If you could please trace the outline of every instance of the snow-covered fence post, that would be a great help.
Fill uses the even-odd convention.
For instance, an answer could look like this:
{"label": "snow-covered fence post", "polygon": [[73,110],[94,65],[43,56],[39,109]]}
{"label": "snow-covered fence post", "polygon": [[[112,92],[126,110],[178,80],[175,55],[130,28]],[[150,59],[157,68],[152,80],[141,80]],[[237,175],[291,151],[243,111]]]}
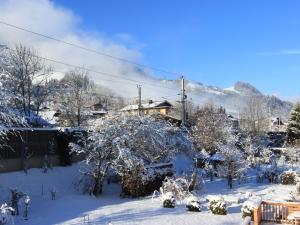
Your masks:
{"label": "snow-covered fence post", "polygon": [[43,173],[47,173],[48,170],[49,160],[48,154],[45,154],[43,160]]}
{"label": "snow-covered fence post", "polygon": [[25,195],[24,200],[25,208],[24,215],[24,219],[27,220],[28,220],[28,209],[30,201],[30,197],[27,195]]}
{"label": "snow-covered fence post", "polygon": [[86,224],[90,224],[89,214],[87,214],[83,216],[83,223]]}
{"label": "snow-covered fence post", "polygon": [[50,191],[51,195],[51,199],[54,200],[56,199],[56,195],[57,191],[55,187],[53,187]]}

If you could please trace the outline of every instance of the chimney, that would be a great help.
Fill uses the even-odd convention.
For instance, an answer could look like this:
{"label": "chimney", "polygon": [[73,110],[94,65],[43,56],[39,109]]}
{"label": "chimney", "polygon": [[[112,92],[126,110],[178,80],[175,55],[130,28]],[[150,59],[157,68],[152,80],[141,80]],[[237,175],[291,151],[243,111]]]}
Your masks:
{"label": "chimney", "polygon": [[153,102],[153,100],[149,100],[149,104],[152,104]]}

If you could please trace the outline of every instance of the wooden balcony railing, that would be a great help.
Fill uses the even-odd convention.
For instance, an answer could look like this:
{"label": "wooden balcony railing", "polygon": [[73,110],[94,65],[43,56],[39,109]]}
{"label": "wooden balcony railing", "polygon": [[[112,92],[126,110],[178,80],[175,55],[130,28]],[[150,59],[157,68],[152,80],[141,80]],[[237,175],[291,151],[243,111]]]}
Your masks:
{"label": "wooden balcony railing", "polygon": [[263,222],[268,222],[280,224],[283,223],[287,223],[287,224],[296,222],[288,216],[295,212],[300,212],[300,203],[289,202],[281,203],[263,201],[260,205],[259,207],[254,210],[254,225],[259,225]]}

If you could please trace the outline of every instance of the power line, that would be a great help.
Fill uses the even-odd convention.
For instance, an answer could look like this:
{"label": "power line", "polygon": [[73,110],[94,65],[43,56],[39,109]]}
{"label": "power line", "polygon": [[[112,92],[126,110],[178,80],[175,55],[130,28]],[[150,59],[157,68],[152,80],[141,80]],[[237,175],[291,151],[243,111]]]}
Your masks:
{"label": "power line", "polygon": [[87,51],[103,56],[116,60],[131,64],[132,64],[139,67],[148,68],[152,70],[168,74],[179,76],[180,74],[163,69],[144,64],[139,63],[131,60],[120,57],[115,56],[89,48],[62,40],[54,37],[36,32],[28,29],[11,24],[0,20],[0,24],[1,24],[29,33],[58,42],[64,44],[81,49]]}
{"label": "power line", "polygon": [[[149,83],[144,81],[140,81],[123,77],[119,76],[118,75],[105,72],[98,71],[80,66],[75,65],[67,63],[57,60],[51,59],[34,54],[30,54],[34,57],[41,58],[39,59],[45,60],[50,62],[55,63],[69,67],[74,67],[72,68],[84,70],[89,72],[107,76],[113,77],[117,79],[122,79],[127,81],[134,82],[134,85],[138,84],[137,83],[150,86],[153,87],[159,87],[170,90],[175,91],[175,89],[159,85],[154,85],[153,83]],[[16,51],[16,50],[6,47],[8,49],[11,51],[17,52]],[[113,82],[115,81],[107,79],[106,80],[111,81]],[[55,71],[58,72],[62,72],[60,71]],[[104,80],[106,79],[101,78],[103,80]]]}

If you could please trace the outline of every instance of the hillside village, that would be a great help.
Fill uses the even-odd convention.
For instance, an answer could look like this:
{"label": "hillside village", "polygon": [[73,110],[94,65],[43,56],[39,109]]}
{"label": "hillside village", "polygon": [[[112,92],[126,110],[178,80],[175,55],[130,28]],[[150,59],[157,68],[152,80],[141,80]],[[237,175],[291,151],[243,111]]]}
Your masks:
{"label": "hillside village", "polygon": [[[62,79],[49,78],[35,84],[33,73],[37,78],[44,69],[42,61],[38,59],[32,64],[31,58],[34,50],[19,44],[13,52],[4,48],[2,52],[1,77],[1,174],[1,224],[8,224],[15,220],[18,225],[30,220],[30,224],[40,224],[42,212],[36,216],[35,211],[39,205],[51,200],[51,204],[67,204],[66,199],[70,195],[81,198],[85,197],[83,211],[74,215],[75,224],[104,224],[141,223],[130,219],[121,220],[110,216],[109,212],[97,207],[95,200],[90,196],[96,196],[100,207],[104,196],[108,205],[120,202],[134,208],[131,198],[137,198],[138,204],[149,204],[158,209],[166,208],[157,219],[162,218],[173,208],[189,223],[198,217],[197,212],[209,220],[214,219],[214,215],[232,215],[233,217],[224,216],[220,223],[240,224],[241,222],[258,224],[262,221],[276,222],[280,221],[293,222],[297,211],[284,202],[298,202],[299,197],[298,183],[299,119],[300,105],[296,103],[288,118],[279,114],[275,118],[260,97],[249,93],[247,106],[237,113],[230,114],[225,108],[210,101],[200,106],[186,99],[185,87],[183,78],[178,102],[165,100],[156,101],[142,95],[141,87],[137,88],[137,98],[132,99],[117,95],[112,91],[95,84],[88,76],[88,72],[83,69],[68,70]],[[65,217],[63,213],[45,208],[51,211],[52,219]],[[274,216],[283,206],[287,212],[285,216]],[[94,205],[96,212],[84,212],[90,204]],[[152,224],[146,218],[141,224]],[[265,207],[271,207],[273,211],[265,211]],[[241,212],[235,211],[231,208],[239,207]],[[146,207],[144,213],[154,210]],[[26,66],[34,71],[27,73]],[[103,218],[98,215],[104,213],[108,215]],[[205,207],[212,213],[208,215]],[[186,210],[196,213],[187,214]],[[152,195],[152,204],[148,201]],[[69,222],[59,221],[64,224]]]}
{"label": "hillside village", "polygon": [[[106,35],[82,26],[72,10],[61,6],[53,0],[5,0],[0,5],[0,95],[0,225],[154,225],[158,224],[223,225],[300,224],[300,102],[293,99],[281,98],[279,94],[267,94],[247,82],[239,81],[227,88],[208,85],[198,82],[210,75],[201,76],[196,82],[189,76],[144,63],[139,50],[145,48],[143,44],[137,44],[134,38],[122,33],[113,36],[112,41]],[[286,55],[299,55],[297,51],[254,53],[255,57]],[[32,21],[38,20],[41,24],[31,28],[16,22],[33,15]],[[267,81],[257,82],[269,87],[273,84],[272,78]],[[56,35],[48,35],[52,30],[61,29]],[[232,80],[230,76],[220,76],[220,80]],[[214,63],[214,68],[230,62],[225,62]],[[213,59],[218,60],[219,55],[214,54]],[[243,54],[245,58],[252,54]],[[97,15],[105,12],[100,10]]]}

